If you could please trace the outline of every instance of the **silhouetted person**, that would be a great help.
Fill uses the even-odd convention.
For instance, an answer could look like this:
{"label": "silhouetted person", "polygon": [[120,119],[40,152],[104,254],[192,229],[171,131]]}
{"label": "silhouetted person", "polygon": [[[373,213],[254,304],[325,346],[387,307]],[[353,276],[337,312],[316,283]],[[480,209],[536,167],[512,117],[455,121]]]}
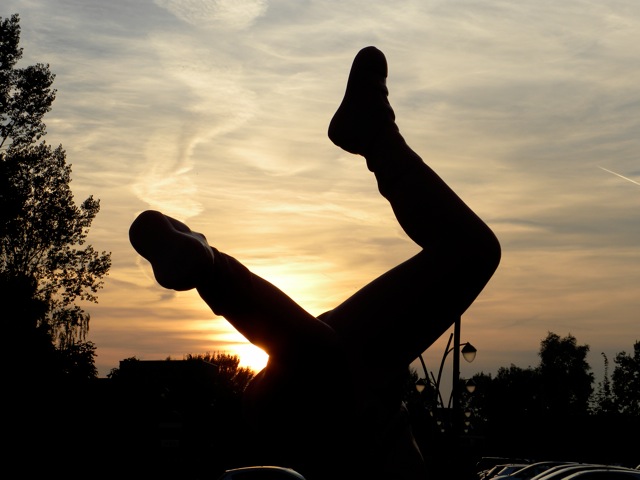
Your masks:
{"label": "silhouetted person", "polygon": [[344,98],[329,126],[329,138],[343,150],[365,157],[368,169],[374,173],[380,192],[389,202],[403,230],[422,248],[421,252],[377,278],[335,308],[315,318],[271,283],[256,275],[232,257],[208,245],[204,236],[189,229],[186,225],[157,211],[144,211],[130,226],[131,245],[152,264],[156,280],[165,288],[180,290],[195,289],[215,313],[224,317],[251,342],[267,352],[270,361],[246,389],[246,418],[253,431],[246,438],[262,448],[261,463],[294,467],[309,480],[350,479],[425,479],[423,460],[413,438],[401,399],[399,386],[410,363],[448,329],[456,317],[460,317],[479,294],[497,268],[500,258],[500,245],[492,232],[419,156],[406,143],[395,122],[386,87],[387,65],[383,53],[371,46],[360,51],[353,62]]}

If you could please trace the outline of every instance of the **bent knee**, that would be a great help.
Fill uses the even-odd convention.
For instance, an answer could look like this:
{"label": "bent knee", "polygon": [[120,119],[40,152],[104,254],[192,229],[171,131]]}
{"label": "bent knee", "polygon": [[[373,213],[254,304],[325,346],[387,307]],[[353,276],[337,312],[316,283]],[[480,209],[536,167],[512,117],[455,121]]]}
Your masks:
{"label": "bent knee", "polygon": [[452,265],[458,265],[476,278],[484,278],[487,282],[496,270],[500,262],[502,253],[500,244],[497,238],[491,229],[484,224],[480,229],[470,232],[458,233],[455,237],[451,237],[443,240],[441,251],[438,256],[444,259],[448,258]]}
{"label": "bent knee", "polygon": [[480,258],[481,264],[486,270],[486,274],[491,277],[499,265],[502,253],[501,246],[493,231],[488,228],[483,238],[479,243],[480,250],[477,254]]}

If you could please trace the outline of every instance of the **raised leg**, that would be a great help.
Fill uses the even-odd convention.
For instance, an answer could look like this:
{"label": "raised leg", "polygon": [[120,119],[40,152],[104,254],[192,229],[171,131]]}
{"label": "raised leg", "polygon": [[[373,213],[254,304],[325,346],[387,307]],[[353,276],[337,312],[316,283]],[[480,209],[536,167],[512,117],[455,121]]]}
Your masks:
{"label": "raised leg", "polygon": [[370,359],[381,358],[374,352],[384,352],[384,361],[399,368],[407,365],[436,340],[472,303],[487,283],[497,267],[500,257],[500,246],[495,236],[487,226],[406,143],[395,122],[395,116],[387,98],[388,92],[386,85],[387,65],[384,55],[374,47],[367,47],[359,52],[353,63],[344,99],[329,125],[329,136],[335,144],[352,153],[364,156],[368,167],[375,175],[380,192],[389,202],[400,224],[406,232],[422,249],[420,253],[372,282],[322,318],[363,355]]}
{"label": "raised leg", "polygon": [[[309,478],[347,478],[357,478],[345,469],[343,477],[334,475],[341,470],[333,467],[347,463],[357,471],[367,464],[377,471],[367,478],[422,478],[423,466],[406,421],[402,421],[400,402],[394,382],[414,358],[436,340],[471,304],[484,287],[499,264],[500,247],[493,233],[406,143],[395,122],[386,87],[387,64],[383,54],[372,46],[361,51],[354,60],[344,99],[331,122],[328,133],[333,142],[348,151],[365,157],[368,168],[374,173],[381,193],[390,203],[402,227],[423,251],[375,280],[333,310],[316,319],[275,286],[256,275],[233,258],[208,245],[205,237],[178,221],[153,210],[142,213],[130,227],[130,240],[135,249],[151,263],[157,280],[164,287],[179,290],[195,289],[216,314],[222,315],[251,342],[265,349],[270,356],[269,366],[257,376],[245,394],[249,421],[266,437],[263,445],[284,456],[287,462],[304,466]],[[369,370],[383,373],[355,382]],[[404,476],[398,476],[398,466],[407,470]],[[391,450],[398,455],[385,461]]]}
{"label": "raised leg", "polygon": [[239,447],[262,464],[281,464],[301,469],[309,480],[332,478],[339,480],[355,477],[336,474],[336,465],[350,465],[359,448],[361,430],[352,390],[352,380],[341,343],[332,328],[308,313],[275,286],[251,272],[237,260],[208,245],[204,236],[191,230],[184,224],[155,211],[146,211],[139,215],[130,227],[130,240],[135,249],[150,262],[157,280],[164,287],[179,290],[195,289],[215,313],[223,316],[252,343],[263,348],[270,356],[268,366],[254,377],[244,394],[244,418],[248,427],[246,444]]}
{"label": "raised leg", "polygon": [[156,280],[163,287],[176,290],[187,290],[196,288],[202,298],[216,314],[223,316],[252,343],[262,348],[275,359],[302,358],[322,350],[330,351],[336,347],[335,333],[330,327],[307,312],[282,291],[266,280],[254,274],[234,258],[208,245],[204,235],[192,231],[187,225],[156,211],[145,211],[136,218],[129,230],[130,241],[137,252],[151,263]]}

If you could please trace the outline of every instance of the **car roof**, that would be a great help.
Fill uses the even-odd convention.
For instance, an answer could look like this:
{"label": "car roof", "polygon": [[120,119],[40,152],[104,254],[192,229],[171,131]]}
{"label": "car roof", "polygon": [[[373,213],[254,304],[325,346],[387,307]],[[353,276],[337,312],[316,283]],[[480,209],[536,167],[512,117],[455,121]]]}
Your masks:
{"label": "car roof", "polygon": [[555,466],[535,476],[530,480],[555,480],[564,479],[570,475],[579,471],[593,470],[596,469],[619,469],[623,467],[599,464],[576,463],[578,464],[567,464]]}
{"label": "car roof", "polygon": [[521,462],[526,464],[531,463],[526,459],[497,456],[485,456],[480,458],[476,464],[476,470],[487,470],[498,464],[502,464],[516,462],[520,463]]}
{"label": "car roof", "polygon": [[239,480],[248,479],[275,480],[282,480],[286,479],[291,480],[305,480],[305,478],[297,472],[289,468],[274,466],[251,466],[247,467],[243,467],[227,470],[225,472],[218,480]]}
{"label": "car roof", "polygon": [[633,469],[622,468],[618,467],[609,467],[598,469],[581,471],[571,474],[563,480],[607,480],[612,479],[627,480],[640,479],[640,472]]}
{"label": "car roof", "polygon": [[[548,466],[550,468],[556,465],[563,465],[576,464],[576,462],[564,461],[540,461],[542,462],[537,462],[527,465],[521,469],[511,474],[511,478],[521,478],[530,479],[539,474],[540,469],[547,470],[547,468],[542,468]],[[533,473],[534,472],[538,472],[539,473]]]}

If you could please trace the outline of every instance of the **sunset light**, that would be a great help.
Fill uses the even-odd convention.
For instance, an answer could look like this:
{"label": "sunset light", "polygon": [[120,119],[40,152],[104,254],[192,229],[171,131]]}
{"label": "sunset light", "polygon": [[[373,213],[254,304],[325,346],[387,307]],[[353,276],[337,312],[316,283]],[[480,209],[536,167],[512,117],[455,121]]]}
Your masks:
{"label": "sunset light", "polygon": [[240,366],[250,368],[257,373],[266,366],[268,359],[268,355],[261,349],[247,342],[241,344],[237,344],[232,347],[232,349],[240,358]]}
{"label": "sunset light", "polygon": [[49,475],[53,464],[68,477],[182,479],[288,478],[301,480],[386,479],[487,479],[505,465],[513,475],[550,468],[561,474],[640,474],[634,436],[640,428],[638,375],[640,364],[640,50],[640,1],[376,0],[2,0],[0,18],[0,295],[9,343],[7,371],[8,433],[19,471],[31,479]]}
{"label": "sunset light", "polygon": [[[328,123],[342,97],[352,57],[363,47],[373,44],[385,52],[389,65],[388,86],[400,128],[411,145],[495,232],[503,248],[502,263],[483,292],[462,317],[462,337],[479,349],[478,358],[462,374],[494,373],[502,366],[535,364],[540,340],[551,331],[590,346],[590,361],[598,382],[603,377],[602,351],[612,358],[620,351],[629,351],[638,336],[640,273],[640,162],[640,123],[637,49],[629,47],[640,43],[640,13],[637,2],[502,2],[359,1],[324,2],[223,2],[235,8],[215,8],[217,1],[65,2],[6,0],[0,15],[20,14],[23,55],[19,67],[45,62],[55,76],[56,99],[45,118],[48,144],[63,146],[73,170],[71,188],[77,201],[93,195],[101,204],[86,241],[98,251],[110,251],[113,263],[96,303],[85,306],[91,317],[87,340],[96,344],[96,366],[101,377],[127,357],[156,360],[217,351],[238,353],[243,364],[259,371],[268,358],[207,307],[195,292],[173,292],[157,286],[147,262],[134,252],[127,235],[131,222],[145,209],[161,210],[205,234],[209,242],[276,285],[314,316],[336,306],[373,279],[418,253],[417,247],[400,228],[362,158],[340,150],[327,137]],[[447,333],[424,354],[430,367],[438,364]]]}

